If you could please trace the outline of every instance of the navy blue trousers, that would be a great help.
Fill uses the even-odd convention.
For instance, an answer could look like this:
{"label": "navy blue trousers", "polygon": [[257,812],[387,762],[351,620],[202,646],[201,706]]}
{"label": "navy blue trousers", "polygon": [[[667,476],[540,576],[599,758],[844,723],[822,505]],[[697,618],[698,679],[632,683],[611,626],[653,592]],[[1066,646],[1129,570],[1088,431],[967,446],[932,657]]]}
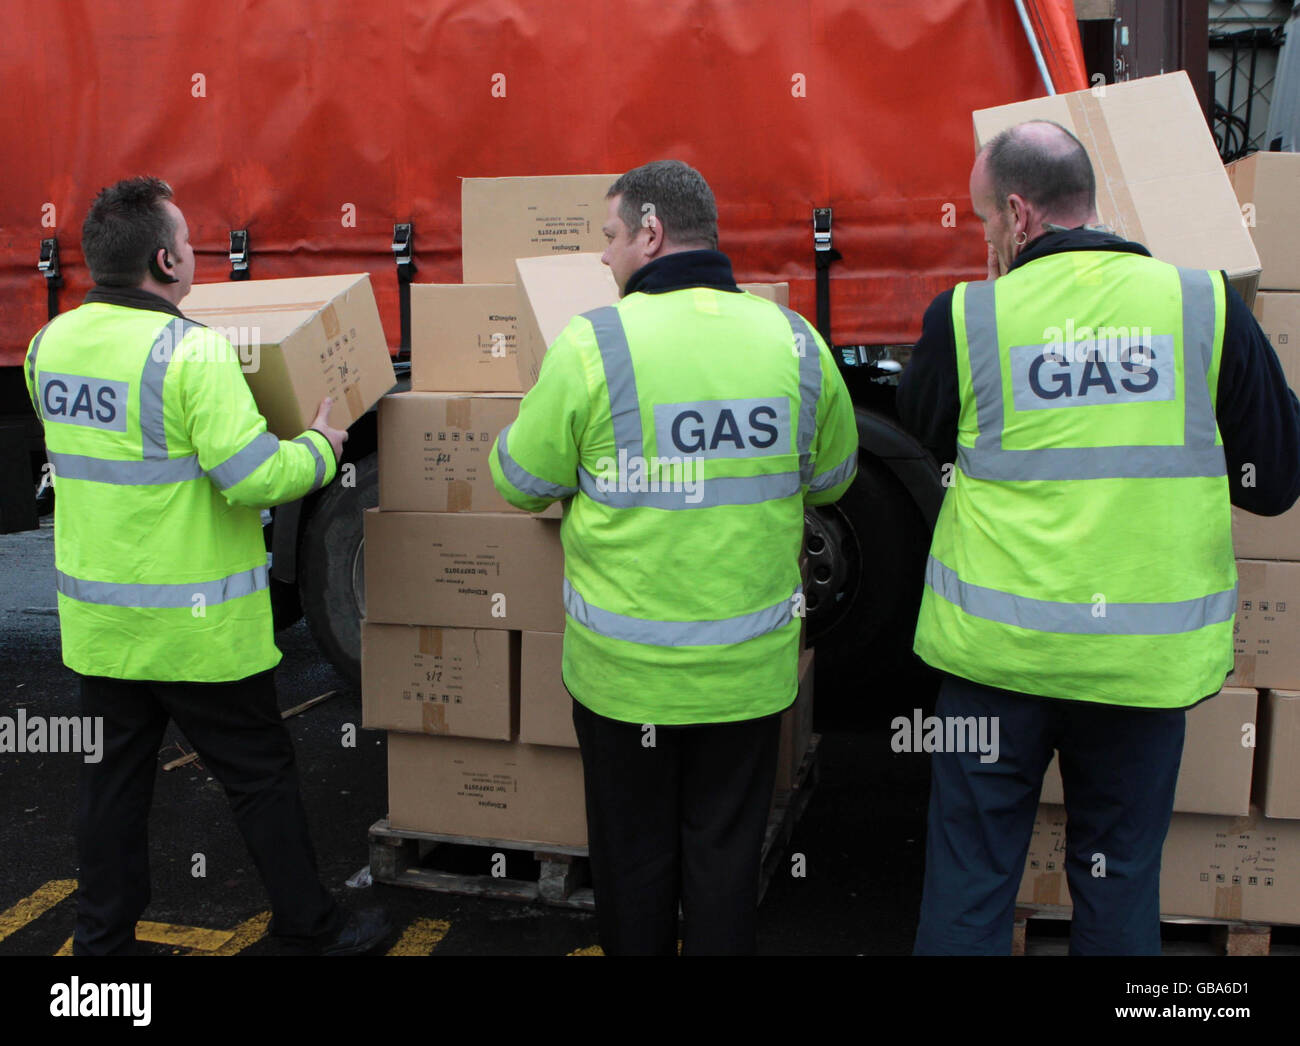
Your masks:
{"label": "navy blue trousers", "polygon": [[1070,939],[1070,954],[1160,954],[1159,879],[1162,848],[1169,826],[1185,731],[1185,711],[1150,710],[1035,697],[987,687],[946,675],[936,703],[936,716],[990,716],[998,719],[999,752],[996,761],[981,762],[980,752],[933,753],[923,898],[914,954],[1010,954],[1015,899],[1023,873],[1044,773],[1055,749],[1059,749],[1066,808],[1066,874],[1074,909]]}

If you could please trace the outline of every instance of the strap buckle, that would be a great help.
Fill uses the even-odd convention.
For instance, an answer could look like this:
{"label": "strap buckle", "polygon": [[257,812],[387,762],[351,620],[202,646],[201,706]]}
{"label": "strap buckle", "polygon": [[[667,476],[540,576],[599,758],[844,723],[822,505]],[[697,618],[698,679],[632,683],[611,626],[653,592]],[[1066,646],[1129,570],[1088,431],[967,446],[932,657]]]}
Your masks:
{"label": "strap buckle", "polygon": [[37,269],[47,280],[56,281],[60,279],[61,274],[60,267],[58,242],[56,238],[45,238],[40,241],[40,249]]}
{"label": "strap buckle", "polygon": [[815,252],[829,252],[832,248],[832,208],[814,208],[812,217]]}
{"label": "strap buckle", "polygon": [[245,280],[250,277],[249,264],[250,247],[248,229],[229,231],[229,259],[231,266],[229,278],[233,280]]}

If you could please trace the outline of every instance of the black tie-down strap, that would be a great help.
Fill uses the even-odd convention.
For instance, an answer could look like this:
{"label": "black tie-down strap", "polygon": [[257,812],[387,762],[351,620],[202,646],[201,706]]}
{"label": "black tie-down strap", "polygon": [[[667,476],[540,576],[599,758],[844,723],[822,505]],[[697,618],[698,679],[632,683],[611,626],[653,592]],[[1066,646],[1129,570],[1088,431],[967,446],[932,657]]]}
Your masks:
{"label": "black tie-down strap", "polygon": [[38,266],[38,271],[45,277],[47,292],[47,320],[51,320],[59,314],[59,290],[63,285],[60,266],[58,242],[56,238],[41,239]]}
{"label": "black tie-down strap", "polygon": [[411,343],[411,314],[410,285],[417,271],[414,259],[414,236],[412,223],[395,223],[391,248],[396,262],[399,294],[400,334],[399,358],[409,358]]}
{"label": "black tie-down strap", "polygon": [[813,208],[813,218],[816,308],[816,326],[827,346],[832,348],[829,278],[829,266],[842,257],[839,251],[833,248],[831,227],[832,209],[828,208]]}

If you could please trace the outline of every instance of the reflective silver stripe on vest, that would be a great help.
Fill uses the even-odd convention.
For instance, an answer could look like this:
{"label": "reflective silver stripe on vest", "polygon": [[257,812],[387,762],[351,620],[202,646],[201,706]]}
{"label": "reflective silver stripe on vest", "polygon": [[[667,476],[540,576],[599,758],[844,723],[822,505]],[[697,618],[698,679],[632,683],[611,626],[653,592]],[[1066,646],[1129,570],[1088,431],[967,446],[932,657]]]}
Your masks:
{"label": "reflective silver stripe on vest", "polygon": [[[579,467],[579,488],[595,502],[616,508],[650,507],[668,510],[694,509],[727,505],[748,505],[795,496],[802,492],[801,474],[789,472],[755,476],[701,478],[693,482],[691,491],[683,490],[636,491],[602,490],[596,476]],[[671,481],[661,480],[660,486],[669,486]]]}
{"label": "reflective silver stripe on vest", "polygon": [[809,492],[819,492],[836,486],[848,479],[853,473],[857,466],[857,453],[856,448],[843,463],[823,474],[815,477],[809,485]]}
{"label": "reflective silver stripe on vest", "polygon": [[[191,608],[197,605],[211,606],[252,594],[268,587],[268,569],[264,564],[252,569],[209,581],[171,584],[112,583],[75,578],[61,571],[56,571],[57,590],[60,594],[84,603],[132,608]],[[202,603],[196,603],[195,596],[203,596]]]}
{"label": "reflective silver stripe on vest", "polygon": [[972,616],[1033,631],[1068,634],[1119,635],[1166,635],[1187,633],[1231,620],[1236,607],[1237,587],[1197,599],[1160,603],[1067,603],[1034,599],[961,581],[957,573],[934,557],[929,557],[926,570],[926,584],[940,596]]}
{"label": "reflective silver stripe on vest", "polygon": [[54,469],[56,481],[60,479],[86,480],[115,485],[132,486],[160,485],[187,481],[202,478],[204,474],[197,456],[193,455],[174,459],[158,460],[116,460],[48,451],[47,456]]}
{"label": "reflective silver stripe on vest", "polygon": [[169,321],[158,333],[146,359],[141,377],[140,392],[140,419],[142,438],[142,457],[147,460],[159,460],[168,458],[163,399],[163,389],[167,370],[181,341],[189,330],[200,325],[183,318],[176,318]]}
{"label": "reflective silver stripe on vest", "polygon": [[604,637],[657,646],[707,646],[736,644],[771,633],[795,620],[793,599],[802,592],[800,586],[796,587],[791,597],[757,612],[726,619],[701,621],[659,621],[632,617],[600,609],[589,604],[579,595],[566,578],[564,585],[564,603],[566,612],[580,624]]}
{"label": "reflective silver stripe on vest", "polygon": [[592,325],[602,359],[610,403],[613,430],[617,449],[626,449],[629,457],[643,457],[643,434],[635,376],[625,330],[617,309],[611,305],[582,314]]}
{"label": "reflective silver stripe on vest", "polygon": [[1213,357],[1215,314],[1213,289],[1209,272],[1179,268],[1183,308],[1184,444],[1008,450],[1001,445],[1005,416],[993,280],[966,284],[964,310],[972,390],[976,398],[978,432],[973,448],[958,444],[958,462],[964,474],[977,479],[1010,481],[1118,478],[1157,478],[1214,477],[1227,474],[1223,448],[1215,443],[1217,428],[1206,376]]}
{"label": "reflective silver stripe on vest", "polygon": [[499,432],[497,447],[500,465],[504,476],[516,489],[529,496],[543,498],[561,498],[568,497],[576,493],[578,488],[559,485],[540,478],[522,468],[508,453],[507,439],[512,423]]}
{"label": "reflective silver stripe on vest", "polygon": [[309,435],[305,434],[295,438],[291,442],[304,444],[312,453],[316,464],[314,480],[311,490],[315,490],[321,487],[324,482],[327,468],[325,460],[320,450],[313,439]]}
{"label": "reflective silver stripe on vest", "polygon": [[[800,407],[796,444],[801,472],[745,477],[708,477],[702,484],[702,497],[697,501],[688,501],[684,492],[666,491],[601,491],[594,476],[579,468],[579,489],[594,500],[616,508],[651,507],[671,510],[704,508],[722,505],[745,505],[798,495],[802,487],[789,481],[794,477],[805,486],[812,479],[811,449],[816,427],[816,414],[821,388],[821,362],[817,344],[802,316],[782,307],[798,345],[800,338],[806,350],[799,355]],[[581,315],[591,323],[603,363],[615,440],[615,454],[626,451],[627,457],[644,458],[643,431],[633,366],[625,330],[616,307],[605,306]],[[526,489],[511,479],[520,490]]]}
{"label": "reflective silver stripe on vest", "polygon": [[40,393],[36,378],[36,357],[42,340],[53,320],[51,320],[36,333],[28,357],[29,393],[37,417],[44,421],[41,411]]}
{"label": "reflective silver stripe on vest", "polygon": [[783,306],[779,306],[789,322],[794,340],[793,347],[799,358],[800,404],[796,445],[798,450],[801,477],[804,484],[808,484],[812,481],[814,467],[811,457],[812,444],[816,430],[816,418],[822,383],[820,351],[807,323],[799,314]]}
{"label": "reflective silver stripe on vest", "polygon": [[262,432],[242,449],[208,471],[209,476],[219,489],[225,490],[238,484],[278,452],[280,440],[270,432]]}

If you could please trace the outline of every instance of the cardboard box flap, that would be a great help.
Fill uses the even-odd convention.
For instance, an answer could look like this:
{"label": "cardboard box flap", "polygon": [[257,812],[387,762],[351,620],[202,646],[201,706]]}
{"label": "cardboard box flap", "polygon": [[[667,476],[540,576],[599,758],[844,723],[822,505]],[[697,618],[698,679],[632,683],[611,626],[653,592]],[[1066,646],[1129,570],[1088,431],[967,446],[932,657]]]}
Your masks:
{"label": "cardboard box flap", "polygon": [[1100,220],[1118,234],[1147,246],[1155,257],[1177,265],[1224,270],[1232,277],[1252,277],[1260,271],[1259,257],[1242,222],[1235,195],[1186,73],[1182,71],[1082,91],[1024,101],[972,113],[977,143],[981,145],[1006,128],[1028,120],[1040,119],[1056,121],[1076,135],[1088,150],[1097,178],[1097,206]]}

